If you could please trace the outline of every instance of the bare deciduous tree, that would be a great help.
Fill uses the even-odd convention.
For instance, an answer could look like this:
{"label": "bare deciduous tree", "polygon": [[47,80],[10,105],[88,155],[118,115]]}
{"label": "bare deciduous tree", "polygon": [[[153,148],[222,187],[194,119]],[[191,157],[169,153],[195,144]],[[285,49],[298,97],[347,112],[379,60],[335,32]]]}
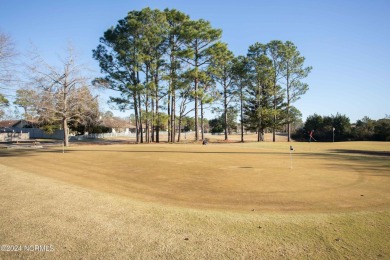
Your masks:
{"label": "bare deciduous tree", "polygon": [[[15,50],[15,45],[10,36],[4,33],[0,32],[0,90],[4,91],[8,89],[14,77],[15,73],[12,73],[14,69],[15,65],[14,59],[17,55],[17,52]],[[9,105],[9,101],[4,95],[4,93],[0,93],[0,119],[4,114],[3,108]]]}
{"label": "bare deciduous tree", "polygon": [[0,32],[0,89],[4,89],[8,88],[10,83],[15,79],[15,75],[14,71],[15,67],[15,58],[17,55],[17,53],[15,49],[15,45],[10,36],[4,33]]}
{"label": "bare deciduous tree", "polygon": [[28,65],[31,75],[32,83],[36,86],[39,97],[39,102],[37,105],[38,113],[41,121],[51,123],[60,122],[61,126],[64,131],[64,146],[68,146],[69,124],[73,121],[83,119],[90,116],[95,109],[90,109],[89,105],[93,101],[97,102],[96,99],[86,92],[90,93],[87,82],[88,78],[82,74],[86,69],[84,66],[77,63],[73,47],[68,47],[66,57],[60,60],[59,66],[55,66],[47,63],[41,56],[36,54],[32,59],[32,65]]}

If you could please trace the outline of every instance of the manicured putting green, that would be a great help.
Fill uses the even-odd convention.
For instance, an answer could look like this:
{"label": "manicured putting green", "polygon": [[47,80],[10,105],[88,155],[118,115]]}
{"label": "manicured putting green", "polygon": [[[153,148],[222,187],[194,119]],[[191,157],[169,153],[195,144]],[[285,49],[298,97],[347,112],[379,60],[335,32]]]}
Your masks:
{"label": "manicured putting green", "polygon": [[[1,150],[0,164],[96,190],[125,196],[144,201],[150,201],[184,207],[247,211],[298,211],[331,212],[388,208],[390,204],[390,143],[361,142],[349,143],[260,143],[210,144],[205,146],[194,144],[104,145],[74,146],[66,149],[64,155],[59,147],[31,151],[11,150]],[[290,151],[290,144],[294,147],[296,151]]]}

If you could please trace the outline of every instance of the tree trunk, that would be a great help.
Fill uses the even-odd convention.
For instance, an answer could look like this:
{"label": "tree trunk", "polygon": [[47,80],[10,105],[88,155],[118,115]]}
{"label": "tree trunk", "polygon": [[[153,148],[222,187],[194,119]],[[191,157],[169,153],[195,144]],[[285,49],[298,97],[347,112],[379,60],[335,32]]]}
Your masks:
{"label": "tree trunk", "polygon": [[291,130],[290,115],[290,104],[288,101],[287,108],[287,121],[288,119],[287,126],[288,138],[288,142],[292,141],[291,140]]}
{"label": "tree trunk", "polygon": [[[175,142],[176,134],[176,98],[175,91],[173,91],[172,96],[172,134],[172,139],[171,137],[172,142]],[[180,130],[179,131],[180,133]]]}
{"label": "tree trunk", "polygon": [[145,114],[146,120],[145,124],[146,132],[145,139],[146,143],[149,143],[150,141],[150,134],[149,117],[149,96],[150,95],[146,94],[145,107]]}
{"label": "tree trunk", "polygon": [[182,120],[184,116],[185,106],[185,100],[182,100],[181,104],[180,102],[179,115],[178,122],[179,126],[178,137],[178,141],[179,143],[181,138],[180,135],[181,137],[181,132]]}
{"label": "tree trunk", "polygon": [[62,122],[63,129],[64,133],[63,138],[64,146],[67,147],[69,146],[69,140],[68,136],[69,134],[67,122],[67,119],[64,115]]}
{"label": "tree trunk", "polygon": [[63,137],[64,146],[67,147],[69,146],[68,133],[69,135],[68,128],[67,116],[68,110],[68,101],[69,87],[67,81],[67,77],[68,75],[67,70],[64,75],[65,77],[65,81],[62,86],[63,96],[63,109],[62,114],[63,112],[62,124],[64,132],[64,139]]}
{"label": "tree trunk", "polygon": [[170,77],[168,95],[168,142],[174,142],[175,136],[172,132],[173,131],[174,111],[174,105],[172,104],[173,100],[173,96],[175,92],[175,81],[174,83],[175,75],[175,54],[174,56],[175,50],[175,43],[174,39],[175,39],[174,35],[170,34],[169,39],[169,47],[171,51],[170,54],[170,69],[169,73]]}
{"label": "tree trunk", "polygon": [[155,80],[156,92],[155,97],[156,95],[155,107],[155,111],[157,119],[156,126],[156,139],[155,139],[158,144],[159,142],[159,133],[160,121],[159,108],[159,104],[158,87],[158,72],[157,72]]}
{"label": "tree trunk", "polygon": [[151,125],[151,142],[155,142],[155,118],[156,114],[155,111],[155,96],[154,98],[152,94],[151,110],[152,114]]}
{"label": "tree trunk", "polygon": [[198,125],[199,127],[198,120],[198,70],[199,66],[198,61],[198,54],[199,56],[198,49],[198,42],[196,39],[196,45],[197,47],[195,49],[195,69],[196,71],[194,91],[195,98],[194,102],[195,100],[195,141],[198,141],[199,139],[199,132]]}
{"label": "tree trunk", "polygon": [[140,142],[142,143],[144,142],[143,135],[143,130],[142,117],[142,113],[141,98],[140,94],[138,92],[138,101],[139,111],[139,115],[140,121],[139,119],[140,133]]}
{"label": "tree trunk", "polygon": [[138,108],[136,94],[134,91],[133,95],[134,111],[135,119],[136,135],[136,141],[138,144],[140,140],[139,133],[139,121]]}
{"label": "tree trunk", "polygon": [[227,94],[226,85],[224,88],[224,128],[225,136],[225,140],[228,140],[228,129],[227,118],[228,120],[227,114],[228,110],[227,103]]}
{"label": "tree trunk", "polygon": [[199,139],[199,137],[198,132],[199,134],[198,127],[198,79],[196,76],[195,81],[195,100],[194,98],[195,104],[195,141],[198,141]]}
{"label": "tree trunk", "polygon": [[167,103],[168,109],[168,128],[167,126],[168,134],[168,143],[171,142],[171,116],[172,112],[171,105],[171,94],[172,86],[169,87],[168,96],[168,105]]}
{"label": "tree trunk", "polygon": [[200,103],[201,107],[201,139],[204,140],[204,113],[203,100],[201,100],[201,105]]}
{"label": "tree trunk", "polygon": [[240,89],[240,107],[241,121],[240,119],[241,123],[241,142],[244,142],[244,134],[243,117],[243,90],[241,86]]}
{"label": "tree trunk", "polygon": [[174,138],[175,138],[173,131],[174,133],[174,115],[175,111],[174,113],[173,98],[173,91],[171,94],[170,101],[171,107],[170,112],[171,110],[170,117],[170,122],[169,126],[170,130],[169,135],[170,142],[174,142]]}
{"label": "tree trunk", "polygon": [[276,94],[277,96],[276,89],[277,85],[276,85],[277,83],[275,78],[274,85],[274,91],[273,95],[274,93],[273,107],[274,111],[273,120],[273,128],[272,126],[273,134],[273,142],[277,141],[276,140],[276,123],[277,119],[276,114],[277,102],[277,98]]}
{"label": "tree trunk", "polygon": [[[288,137],[288,141],[289,143],[291,138],[290,127],[290,95],[289,89],[290,91],[289,80],[289,73],[287,73],[286,84],[287,100],[287,127]],[[288,72],[288,67],[287,70]]]}
{"label": "tree trunk", "polygon": [[262,135],[262,122],[261,113],[260,115],[258,125],[258,140],[257,140],[258,142],[263,141],[262,137],[261,133]]}
{"label": "tree trunk", "polygon": [[145,140],[146,138],[146,143],[150,143],[150,120],[149,115],[150,117],[149,110],[149,105],[150,89],[148,85],[149,81],[149,66],[150,65],[146,64],[145,78],[146,82],[145,91],[146,91],[145,96],[145,121],[146,119],[145,125],[146,129],[146,133]]}
{"label": "tree trunk", "polygon": [[179,117],[178,124],[179,129],[178,134],[177,142],[180,142],[181,134],[181,129],[182,119],[183,118]]}

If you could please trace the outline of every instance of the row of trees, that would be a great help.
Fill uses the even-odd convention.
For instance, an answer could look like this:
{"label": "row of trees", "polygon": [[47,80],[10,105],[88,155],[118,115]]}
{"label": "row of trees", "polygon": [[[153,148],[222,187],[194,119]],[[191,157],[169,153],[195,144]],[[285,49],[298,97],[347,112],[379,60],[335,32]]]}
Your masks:
{"label": "row of trees", "polygon": [[[220,41],[222,31],[211,27],[210,23],[202,19],[194,21],[180,11],[167,9],[163,11],[146,8],[140,11],[132,11],[114,27],[106,31],[100,40],[101,44],[93,51],[93,57],[98,61],[104,77],[93,79],[93,85],[106,87],[120,92],[121,98],[110,98],[123,110],[133,109],[133,121],[137,129],[137,141],[142,142],[159,141],[159,129],[168,128],[168,141],[173,142],[180,139],[180,130],[195,130],[195,139],[203,138],[205,120],[204,115],[206,109],[219,107],[220,116],[210,121],[210,127],[216,132],[224,132],[227,141],[229,130],[236,127],[236,115],[240,116],[241,140],[244,141],[244,129],[258,132],[258,141],[262,140],[265,129],[273,130],[274,138],[277,129],[286,128],[290,139],[290,126],[301,117],[300,111],[292,105],[308,90],[308,85],[302,81],[310,72],[312,68],[304,66],[305,59],[292,42],[272,41],[266,44],[256,43],[249,46],[247,55],[235,57],[226,44]],[[59,66],[50,65],[39,55],[32,56],[30,65],[27,65],[27,84],[16,92],[14,104],[24,109],[24,119],[33,119],[39,121],[49,132],[57,128],[65,129],[64,143],[68,146],[68,128],[81,132],[90,131],[99,124],[100,113],[97,98],[92,95],[89,85],[90,80],[83,75],[87,69],[77,63],[73,51],[69,48],[67,57],[61,60]],[[339,115],[327,117],[313,115],[307,119],[304,128],[296,133],[295,139],[307,139],[309,131],[314,130],[318,139],[325,141],[331,138],[334,130],[336,140],[389,140],[389,119],[373,120],[366,118],[360,120],[352,127],[347,117]],[[14,60],[16,53],[9,36],[0,33],[0,91],[2,92],[12,84],[15,64]],[[3,112],[2,108],[11,105],[7,97],[0,92],[0,118]],[[141,129],[147,129],[144,136]]]}
{"label": "row of trees", "polygon": [[[206,20],[191,20],[188,15],[176,10],[153,10],[146,8],[140,11],[132,11],[114,27],[106,31],[100,40],[100,44],[93,52],[93,57],[98,61],[104,77],[97,78],[92,82],[96,86],[103,86],[120,92],[121,97],[111,97],[111,101],[117,104],[121,110],[133,110],[138,142],[159,142],[159,131],[166,117],[162,111],[166,109],[168,116],[168,141],[173,142],[180,139],[180,131],[185,125],[184,121],[193,112],[195,140],[203,139],[205,110],[217,106],[221,108],[223,125],[226,141],[228,138],[229,121],[239,110],[242,132],[244,127],[258,132],[260,141],[265,128],[270,128],[274,132],[282,126],[287,125],[290,137],[290,124],[300,113],[291,104],[307,91],[308,86],[300,81],[310,73],[311,67],[303,67],[304,59],[292,42],[271,41],[267,44],[256,43],[249,47],[248,55],[235,57],[226,44],[220,41],[222,30],[213,28]],[[68,127],[75,129],[93,124],[99,116],[97,101],[89,89],[89,79],[84,76],[85,68],[77,63],[73,51],[69,49],[68,56],[62,59],[59,66],[50,65],[38,54],[33,55],[27,69],[27,84],[17,92],[15,104],[23,108],[25,119],[37,119],[50,130],[60,127],[65,130],[64,143],[68,146]],[[0,105],[9,105],[9,101],[1,94]],[[2,56],[0,61],[9,61]],[[147,129],[144,136],[142,129]]]}
{"label": "row of trees", "polygon": [[[100,40],[100,44],[93,52],[93,57],[98,61],[104,77],[96,78],[94,84],[112,89],[120,92],[121,98],[111,98],[122,110],[133,109],[137,131],[137,141],[142,142],[159,141],[160,111],[165,105],[168,115],[168,141],[175,142],[176,130],[182,128],[182,119],[190,113],[194,113],[195,129],[195,140],[203,139],[205,110],[212,105],[222,107],[223,125],[226,141],[228,137],[228,119],[232,106],[239,106],[241,126],[259,131],[259,141],[265,128],[271,128],[275,136],[275,130],[286,124],[290,141],[290,124],[301,113],[291,105],[306,92],[309,86],[301,81],[310,73],[312,67],[304,67],[304,59],[292,42],[271,41],[267,44],[256,43],[250,47],[247,56],[235,57],[226,44],[220,41],[222,33],[220,29],[213,28],[209,22],[204,20],[191,20],[189,16],[179,11],[166,9],[162,11],[146,8],[139,11],[132,11],[114,27],[108,29]],[[144,128],[148,129],[145,138],[141,133]],[[180,140],[180,131],[177,139]]]}
{"label": "row of trees", "polygon": [[293,134],[293,139],[303,141],[310,139],[310,134],[313,130],[313,136],[316,140],[324,142],[328,141],[390,141],[390,118],[388,115],[385,119],[373,120],[367,117],[357,121],[356,124],[351,124],[348,117],[340,114],[328,116],[322,116],[315,114],[308,117],[303,127]]}

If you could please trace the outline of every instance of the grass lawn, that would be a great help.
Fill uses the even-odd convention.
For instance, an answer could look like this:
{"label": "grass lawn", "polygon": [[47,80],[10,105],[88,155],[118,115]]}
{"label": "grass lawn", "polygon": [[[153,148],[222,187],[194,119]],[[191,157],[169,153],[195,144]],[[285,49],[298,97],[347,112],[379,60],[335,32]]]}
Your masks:
{"label": "grass lawn", "polygon": [[[205,146],[183,142],[179,144],[111,145],[79,145],[66,148],[64,154],[59,146],[34,150],[22,149],[0,149],[0,200],[2,207],[0,214],[0,240],[2,245],[21,245],[23,250],[15,252],[0,251],[0,259],[27,258],[73,258],[182,259],[291,258],[328,259],[341,258],[366,259],[390,259],[390,143],[375,142],[315,143],[213,143]],[[27,251],[22,246],[49,245],[49,252]],[[290,145],[296,150],[290,155]]]}

